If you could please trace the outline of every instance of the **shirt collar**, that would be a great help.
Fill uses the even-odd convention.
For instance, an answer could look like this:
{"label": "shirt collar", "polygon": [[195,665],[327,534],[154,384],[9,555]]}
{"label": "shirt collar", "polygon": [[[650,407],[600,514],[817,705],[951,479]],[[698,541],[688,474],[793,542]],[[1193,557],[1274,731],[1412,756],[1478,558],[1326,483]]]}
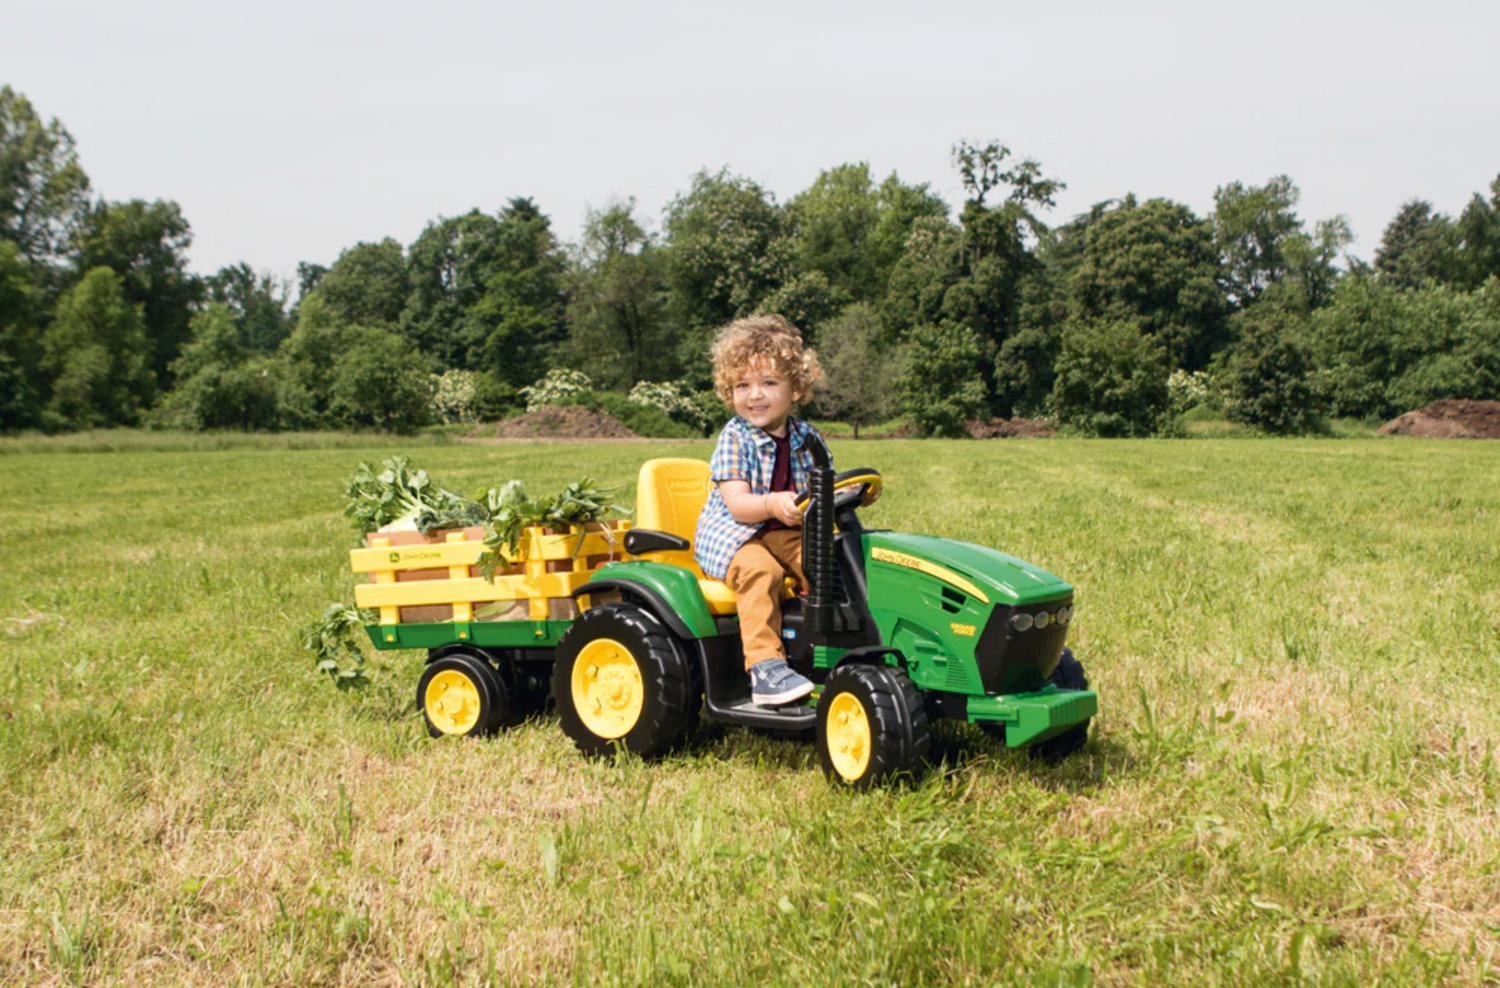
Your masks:
{"label": "shirt collar", "polygon": [[[746,420],[742,416],[736,415],[735,419],[740,426],[757,445],[764,447],[774,445],[774,439],[769,433]],[[799,449],[803,447],[805,438],[808,433],[808,424],[792,415],[788,417],[788,433],[792,449]]]}

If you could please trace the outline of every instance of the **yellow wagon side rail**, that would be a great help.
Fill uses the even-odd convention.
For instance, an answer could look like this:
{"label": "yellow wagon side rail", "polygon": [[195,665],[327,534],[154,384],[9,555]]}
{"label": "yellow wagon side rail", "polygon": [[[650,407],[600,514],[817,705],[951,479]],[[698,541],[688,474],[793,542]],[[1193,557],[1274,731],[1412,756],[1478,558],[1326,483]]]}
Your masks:
{"label": "yellow wagon side rail", "polygon": [[[571,600],[573,591],[588,580],[592,570],[606,561],[622,557],[618,536],[630,527],[627,522],[614,522],[607,535],[601,525],[590,525],[588,532],[557,533],[534,527],[524,530],[519,561],[501,569],[492,582],[479,577],[473,569],[486,547],[480,539],[467,539],[461,530],[448,533],[445,541],[408,545],[390,545],[391,538],[373,534],[370,547],[350,550],[352,571],[369,575],[372,582],[355,587],[356,606],[379,609],[381,626],[402,624],[401,609],[451,605],[453,623],[465,623],[474,619],[473,605],[504,601],[527,601],[528,616],[536,621],[549,617],[549,599]],[[417,577],[410,581],[398,573]]]}

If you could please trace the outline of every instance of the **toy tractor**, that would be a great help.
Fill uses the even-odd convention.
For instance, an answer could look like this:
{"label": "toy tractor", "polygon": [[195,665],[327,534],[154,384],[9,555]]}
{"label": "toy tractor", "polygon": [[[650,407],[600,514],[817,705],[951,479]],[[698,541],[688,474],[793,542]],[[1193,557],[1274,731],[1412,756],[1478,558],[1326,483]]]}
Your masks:
{"label": "toy tractor", "polygon": [[[818,686],[809,701],[778,709],[753,705],[743,662],[733,593],[722,581],[706,578],[694,560],[690,540],[709,491],[709,465],[690,459],[652,459],[641,467],[634,523],[622,536],[629,559],[525,578],[525,588],[551,597],[563,592],[583,605],[574,617],[550,620],[532,599],[532,621],[458,622],[443,624],[402,624],[391,619],[367,628],[377,648],[429,647],[429,664],[417,691],[431,733],[479,734],[498,726],[510,697],[548,679],[563,731],[587,754],[603,754],[620,747],[649,757],[677,747],[701,717],[784,733],[814,732],[822,768],[832,781],[862,788],[918,769],[930,747],[929,722],[937,717],[971,721],[1013,747],[1026,746],[1046,757],[1061,757],[1083,744],[1098,700],[1064,641],[1074,610],[1072,586],[1039,568],[990,548],[934,537],[864,529],[857,512],[881,488],[880,474],[866,468],[833,475],[826,449],[815,439],[809,489],[804,495],[803,563],[810,590],[783,603],[783,635],[790,664]],[[361,607],[397,599],[366,584],[356,591]],[[471,585],[449,599],[496,597]]]}

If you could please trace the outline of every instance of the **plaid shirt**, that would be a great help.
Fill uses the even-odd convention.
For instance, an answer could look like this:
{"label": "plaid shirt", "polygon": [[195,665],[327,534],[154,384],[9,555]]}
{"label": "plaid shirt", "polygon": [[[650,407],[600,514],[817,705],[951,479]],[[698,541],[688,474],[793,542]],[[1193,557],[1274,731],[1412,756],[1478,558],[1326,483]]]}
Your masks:
{"label": "plaid shirt", "polygon": [[[695,557],[707,577],[723,579],[734,555],[740,547],[760,530],[764,523],[743,525],[731,516],[717,485],[724,481],[743,481],[750,484],[752,493],[760,495],[769,493],[775,461],[775,443],[770,434],[735,415],[722,430],[710,463],[714,484],[699,519],[694,539]],[[791,485],[798,491],[805,490],[813,463],[811,451],[804,446],[809,435],[821,436],[813,426],[797,418],[789,418]]]}

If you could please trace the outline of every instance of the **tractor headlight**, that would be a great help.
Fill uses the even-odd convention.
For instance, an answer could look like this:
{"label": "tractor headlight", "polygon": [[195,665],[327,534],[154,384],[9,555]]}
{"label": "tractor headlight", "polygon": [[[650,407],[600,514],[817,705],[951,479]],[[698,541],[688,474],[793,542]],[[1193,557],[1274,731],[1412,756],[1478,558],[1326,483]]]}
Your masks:
{"label": "tractor headlight", "polygon": [[1057,614],[1056,619],[1059,624],[1066,625],[1071,621],[1073,609],[1071,604],[1060,609]]}
{"label": "tractor headlight", "polygon": [[1013,628],[1018,632],[1024,632],[1030,630],[1033,625],[1033,619],[1031,615],[1023,613],[1018,613],[1012,617],[1010,622]]}
{"label": "tractor headlight", "polygon": [[1045,629],[1048,625],[1051,619],[1049,614],[1045,611],[1036,613],[1034,620],[1034,626],[1039,630]]}

